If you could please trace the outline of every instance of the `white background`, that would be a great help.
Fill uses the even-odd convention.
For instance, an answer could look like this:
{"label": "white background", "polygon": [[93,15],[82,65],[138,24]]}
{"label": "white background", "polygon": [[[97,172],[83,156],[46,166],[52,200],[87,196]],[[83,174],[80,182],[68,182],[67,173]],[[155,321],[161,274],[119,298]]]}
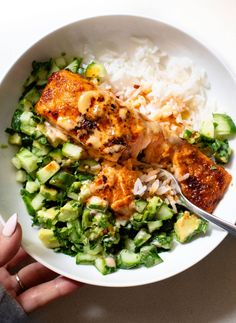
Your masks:
{"label": "white background", "polygon": [[[74,295],[55,302],[32,314],[30,321],[35,323],[88,322],[137,322],[171,322],[190,323],[213,322],[236,322],[236,240],[232,238],[227,239],[210,255],[194,267],[179,275],[162,282],[146,286],[122,289],[118,288],[115,289],[87,286]],[[90,16],[109,14],[133,14],[147,16],[162,20],[188,32],[203,42],[222,58],[236,76],[236,0],[120,0],[96,0],[84,1],[74,0],[59,1],[50,0],[32,1],[23,0],[19,1],[8,0],[1,3],[0,30],[0,80],[18,57],[37,40],[53,30],[73,21]]]}

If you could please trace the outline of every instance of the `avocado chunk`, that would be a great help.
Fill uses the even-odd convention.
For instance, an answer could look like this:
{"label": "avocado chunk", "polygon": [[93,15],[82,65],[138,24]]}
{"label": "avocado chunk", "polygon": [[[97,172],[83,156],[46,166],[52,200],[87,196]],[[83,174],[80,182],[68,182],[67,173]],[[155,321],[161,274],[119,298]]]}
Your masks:
{"label": "avocado chunk", "polygon": [[59,242],[55,236],[54,235],[53,231],[50,229],[43,229],[43,228],[39,230],[38,235],[39,238],[42,242],[47,248],[56,248],[60,246]]}
{"label": "avocado chunk", "polygon": [[45,198],[45,199],[53,201],[56,201],[57,199],[57,195],[58,193],[56,189],[47,187],[46,185],[41,185],[40,188],[40,192]]}
{"label": "avocado chunk", "polygon": [[54,207],[47,209],[45,209],[45,208],[38,211],[37,214],[38,218],[40,223],[45,222],[48,220],[54,220],[58,214],[59,212],[59,210]]}
{"label": "avocado chunk", "polygon": [[207,229],[207,221],[201,219],[194,214],[190,214],[190,212],[186,211],[185,211],[182,216],[179,217],[174,226],[174,230],[176,235],[177,240],[182,243],[190,241],[193,236],[200,233],[205,233]]}
{"label": "avocado chunk", "polygon": [[75,201],[68,201],[64,206],[60,208],[60,212],[58,217],[60,221],[64,222],[69,221],[75,220],[81,213],[82,211],[82,207],[80,203]]}
{"label": "avocado chunk", "polygon": [[52,185],[59,188],[65,189],[66,187],[70,187],[74,180],[75,180],[74,176],[69,173],[64,171],[60,171],[51,178],[49,182]]}

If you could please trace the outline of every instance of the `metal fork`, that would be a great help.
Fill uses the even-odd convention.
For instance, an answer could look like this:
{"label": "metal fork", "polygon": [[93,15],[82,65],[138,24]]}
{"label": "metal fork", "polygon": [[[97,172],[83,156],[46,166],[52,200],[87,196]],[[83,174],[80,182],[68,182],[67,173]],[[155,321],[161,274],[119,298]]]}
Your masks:
{"label": "metal fork", "polygon": [[215,224],[228,232],[233,235],[236,236],[236,225],[217,217],[203,210],[192,203],[186,198],[182,192],[182,191],[178,182],[174,175],[168,171],[164,169],[161,169],[162,173],[163,173],[169,178],[172,180],[173,184],[177,194],[178,194],[182,203],[191,211],[195,214],[206,220]]}

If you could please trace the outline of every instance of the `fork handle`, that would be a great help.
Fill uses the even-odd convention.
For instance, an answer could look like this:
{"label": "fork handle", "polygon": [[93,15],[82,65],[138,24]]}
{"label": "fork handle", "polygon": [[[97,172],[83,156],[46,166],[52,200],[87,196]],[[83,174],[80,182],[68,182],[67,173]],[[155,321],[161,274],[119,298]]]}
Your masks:
{"label": "fork handle", "polygon": [[187,206],[187,208],[197,215],[206,220],[215,224],[231,234],[231,235],[236,236],[236,225],[217,217],[203,210],[190,202],[185,196],[181,196],[181,199],[183,203]]}

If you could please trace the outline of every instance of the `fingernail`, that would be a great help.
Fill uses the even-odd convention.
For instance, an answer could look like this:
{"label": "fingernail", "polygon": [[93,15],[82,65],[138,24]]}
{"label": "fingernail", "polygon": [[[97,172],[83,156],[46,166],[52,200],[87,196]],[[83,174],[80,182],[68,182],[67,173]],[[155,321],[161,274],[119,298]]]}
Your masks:
{"label": "fingernail", "polygon": [[2,235],[6,237],[11,237],[15,231],[17,224],[17,213],[14,213],[8,220],[5,225],[2,232]]}
{"label": "fingernail", "polygon": [[0,230],[2,230],[5,224],[5,222],[0,214]]}

